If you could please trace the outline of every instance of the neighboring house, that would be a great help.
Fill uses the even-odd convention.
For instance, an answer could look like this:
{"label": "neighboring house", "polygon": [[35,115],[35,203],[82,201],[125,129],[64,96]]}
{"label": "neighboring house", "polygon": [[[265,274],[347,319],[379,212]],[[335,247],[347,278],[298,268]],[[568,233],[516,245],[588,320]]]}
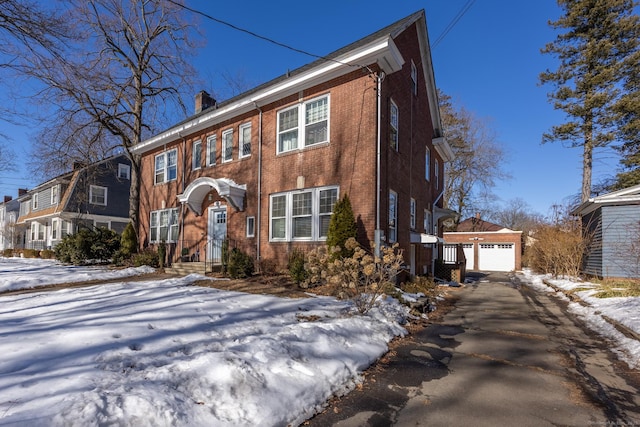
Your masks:
{"label": "neighboring house", "polygon": [[455,232],[444,232],[444,239],[446,243],[445,250],[458,244],[462,245],[466,261],[466,271],[516,271],[521,269],[522,241],[522,231],[515,231],[481,219],[477,214],[476,217],[466,219],[458,224]]}
{"label": "neighboring house", "polygon": [[605,278],[640,278],[640,185],[591,198],[573,210],[571,214],[581,217],[583,236],[589,241],[583,264],[583,273],[589,275]]}
{"label": "neighboring house", "polygon": [[63,174],[40,185],[18,197],[20,208],[17,224],[25,227],[24,249],[52,249],[65,235],[75,233],[80,227],[104,227],[121,233],[128,222],[131,163],[125,155],[118,155],[87,166],[75,165],[73,171]]}
{"label": "neighboring house", "polygon": [[[18,247],[18,244],[22,242],[20,230],[16,223],[18,217],[20,202],[10,196],[4,196],[4,201],[0,205],[0,251],[7,249],[13,249]],[[23,192],[27,190],[19,190]]]}
{"label": "neighboring house", "polygon": [[441,208],[444,188],[444,167],[454,156],[442,133],[424,11],[419,12],[324,57],[220,104],[203,91],[196,96],[196,114],[133,148],[141,157],[140,246],[169,243],[170,262],[177,260],[184,251],[203,260],[219,261],[225,238],[231,247],[238,247],[259,261],[268,260],[285,267],[292,248],[310,250],[324,243],[335,201],[348,194],[358,223],[358,239],[364,246],[399,243],[404,252],[408,271],[418,274],[431,273],[441,240],[437,237],[443,218],[452,212]]}

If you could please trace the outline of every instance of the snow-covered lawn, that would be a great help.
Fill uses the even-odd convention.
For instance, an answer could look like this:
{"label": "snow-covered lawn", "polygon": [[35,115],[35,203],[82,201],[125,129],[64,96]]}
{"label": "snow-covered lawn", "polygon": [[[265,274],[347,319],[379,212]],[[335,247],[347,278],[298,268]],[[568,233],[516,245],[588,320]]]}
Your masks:
{"label": "snow-covered lawn", "polygon": [[[349,303],[326,297],[287,299],[225,291],[190,285],[204,276],[193,275],[178,279],[128,282],[0,297],[0,426],[275,426],[298,425],[318,411],[330,396],[348,391],[360,381],[360,373],[386,351],[389,340],[406,332],[401,325],[407,315],[406,309],[391,298],[365,316],[357,315]],[[4,290],[42,285],[62,277],[73,282],[76,273],[95,279],[109,276],[109,271],[72,269],[51,262],[41,263],[37,260],[0,259],[0,281]]]}
{"label": "snow-covered lawn", "polygon": [[[566,279],[554,279],[549,275],[540,275],[532,274],[529,270],[525,270],[520,277],[527,282],[535,289],[539,291],[553,293],[558,297],[568,299],[565,292],[572,292],[584,303],[569,302],[569,310],[580,317],[589,327],[614,343],[613,351],[632,368],[640,368],[640,341],[628,338],[614,327],[605,317],[612,319],[630,329],[640,336],[640,297],[608,298],[598,298],[594,296],[598,291],[599,285],[593,283]],[[548,286],[545,282],[553,286]]]}
{"label": "snow-covered lawn", "polygon": [[153,272],[153,268],[146,266],[134,268],[116,269],[110,269],[104,266],[65,266],[54,260],[50,260],[30,258],[0,258],[0,292],[5,291],[40,287],[40,286],[64,283],[123,278]]}

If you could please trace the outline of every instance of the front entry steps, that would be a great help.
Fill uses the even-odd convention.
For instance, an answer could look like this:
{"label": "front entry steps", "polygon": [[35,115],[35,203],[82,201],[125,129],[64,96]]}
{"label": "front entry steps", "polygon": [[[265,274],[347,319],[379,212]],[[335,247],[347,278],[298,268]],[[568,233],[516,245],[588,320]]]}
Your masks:
{"label": "front entry steps", "polygon": [[210,263],[200,262],[175,262],[169,267],[165,267],[165,272],[167,273],[180,275],[199,274],[203,274],[210,273],[215,271],[219,271],[221,266]]}

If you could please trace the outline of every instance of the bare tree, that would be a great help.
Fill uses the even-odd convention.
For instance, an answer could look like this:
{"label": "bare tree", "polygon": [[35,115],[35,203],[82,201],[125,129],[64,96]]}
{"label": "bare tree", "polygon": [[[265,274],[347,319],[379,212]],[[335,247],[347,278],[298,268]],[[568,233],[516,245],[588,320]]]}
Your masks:
{"label": "bare tree", "polygon": [[195,71],[189,60],[196,47],[190,40],[194,28],[182,18],[183,9],[176,2],[163,0],[66,0],[67,10],[66,20],[74,25],[74,41],[64,50],[64,56],[51,55],[47,57],[27,58],[22,71],[44,84],[38,97],[51,103],[53,114],[39,140],[44,142],[50,129],[58,129],[56,136],[61,138],[52,142],[48,150],[73,153],[81,148],[88,155],[123,150],[132,162],[129,216],[137,231],[138,217],[140,157],[131,151],[133,147],[170,122],[175,122],[175,115],[186,117],[186,109],[180,98],[183,89],[193,93],[189,85]]}
{"label": "bare tree", "polygon": [[494,133],[488,128],[487,124],[462,107],[454,106],[451,97],[439,91],[439,101],[444,134],[455,154],[455,160],[447,166],[446,173],[444,199],[447,207],[461,213],[462,217],[470,216],[481,207],[483,198],[487,198],[496,180],[509,177],[500,167],[505,156],[503,150],[497,143]]}

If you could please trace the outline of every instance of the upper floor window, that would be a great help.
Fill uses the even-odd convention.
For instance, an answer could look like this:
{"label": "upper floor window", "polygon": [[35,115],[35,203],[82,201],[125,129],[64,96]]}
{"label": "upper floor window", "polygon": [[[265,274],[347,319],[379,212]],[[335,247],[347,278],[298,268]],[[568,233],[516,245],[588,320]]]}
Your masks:
{"label": "upper floor window", "polygon": [[130,165],[126,164],[119,163],[118,166],[118,178],[127,180],[130,179]]}
{"label": "upper floor window", "polygon": [[411,62],[411,79],[412,91],[413,95],[417,95],[417,87],[418,89],[417,80],[417,69],[413,60]]}
{"label": "upper floor window", "polygon": [[91,204],[106,206],[107,204],[107,188],[105,187],[90,185],[90,200],[89,198]]}
{"label": "upper floor window", "polygon": [[410,228],[415,231],[416,225],[416,200],[412,197],[410,200]]}
{"label": "upper floor window", "polygon": [[398,118],[399,113],[397,105],[391,100],[390,103],[390,145],[394,150],[398,151],[398,128],[399,116]]}
{"label": "upper floor window", "polygon": [[232,160],[233,152],[233,130],[229,129],[222,133],[222,161],[227,162]]}
{"label": "upper floor window", "polygon": [[246,157],[251,155],[251,123],[247,123],[239,126],[239,157]]}
{"label": "upper floor window", "polygon": [[270,201],[270,221],[271,225],[270,234],[271,240],[279,240],[283,241],[300,240],[315,241],[327,238],[330,219],[338,194],[338,187],[323,187],[311,189],[300,190],[272,195]]}
{"label": "upper floor window", "polygon": [[59,199],[59,187],[60,186],[56,185],[52,187],[51,188],[51,204],[54,205],[58,203]]}
{"label": "upper floor window", "polygon": [[281,153],[294,150],[308,146],[321,143],[328,142],[329,132],[329,95],[326,95],[283,110],[278,113],[278,140],[277,153]]}
{"label": "upper floor window", "polygon": [[388,240],[391,244],[397,241],[397,193],[391,190],[389,192],[389,205],[388,234]]}
{"label": "upper floor window", "polygon": [[192,153],[192,170],[196,170],[201,168],[202,164],[202,144],[200,140],[198,140],[193,142]]}
{"label": "upper floor window", "polygon": [[178,211],[177,207],[172,209],[168,209],[152,211],[150,215],[150,237],[149,239],[151,243],[166,242],[176,242],[178,238]]}
{"label": "upper floor window", "polygon": [[216,161],[216,151],[217,137],[216,135],[212,135],[207,138],[207,156],[206,163],[207,161],[207,166],[210,166],[215,165]]}
{"label": "upper floor window", "polygon": [[177,179],[177,149],[173,149],[157,155],[155,158],[155,184],[165,183]]}
{"label": "upper floor window", "polygon": [[428,147],[427,146],[425,153],[425,179],[430,182],[430,164],[431,160],[430,151]]}
{"label": "upper floor window", "polygon": [[37,192],[33,194],[32,199],[32,210],[34,210],[38,209],[38,202],[39,196],[38,198],[39,192],[38,194]]}

